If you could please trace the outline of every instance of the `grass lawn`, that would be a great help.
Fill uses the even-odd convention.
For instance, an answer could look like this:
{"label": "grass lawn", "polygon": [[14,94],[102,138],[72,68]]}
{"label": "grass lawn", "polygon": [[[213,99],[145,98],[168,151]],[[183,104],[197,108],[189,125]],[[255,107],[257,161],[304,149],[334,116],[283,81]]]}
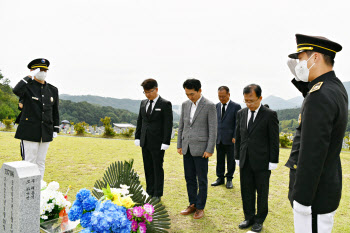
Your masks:
{"label": "grass lawn", "polygon": [[[134,168],[140,176],[141,182],[145,189],[145,181],[141,150],[134,146],[133,140],[121,140],[94,138],[70,137],[58,136],[50,145],[46,161],[45,182],[56,181],[60,183],[60,189],[63,193],[68,186],[72,185],[68,200],[73,201],[78,190],[85,187],[91,190],[96,180],[101,178],[106,168],[114,161],[134,159]],[[191,216],[183,216],[178,213],[188,205],[188,201],[185,183],[182,157],[176,153],[176,144],[172,143],[170,147],[166,152],[164,165],[165,175],[165,191],[162,200],[167,209],[171,219],[171,232],[247,232],[247,230],[238,230],[238,224],[244,219],[243,214],[239,180],[239,173],[237,169],[233,183],[235,188],[228,190],[225,186],[211,187],[210,183],[216,180],[215,170],[216,166],[216,154],[209,160],[209,186],[207,203],[205,211],[205,218],[196,221]],[[293,214],[287,197],[288,187],[289,171],[284,165],[289,156],[290,149],[281,149],[279,167],[272,172],[271,179],[269,201],[269,214],[264,224],[263,232],[282,232],[286,233],[293,232]],[[343,179],[343,191],[341,203],[335,216],[335,225],[332,232],[350,232],[349,220],[350,194],[350,153],[342,153]],[[14,138],[14,133],[0,132],[0,166],[5,162],[20,161],[20,141]]]}

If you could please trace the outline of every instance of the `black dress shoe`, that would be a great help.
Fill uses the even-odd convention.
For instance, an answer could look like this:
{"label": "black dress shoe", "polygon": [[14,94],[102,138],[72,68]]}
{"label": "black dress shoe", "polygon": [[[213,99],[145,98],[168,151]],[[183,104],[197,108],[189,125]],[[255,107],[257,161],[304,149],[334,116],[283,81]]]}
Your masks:
{"label": "black dress shoe", "polygon": [[226,186],[227,189],[232,189],[233,188],[233,184],[232,181],[227,181]]}
{"label": "black dress shoe", "polygon": [[253,220],[245,220],[239,224],[239,228],[242,229],[244,229],[250,227],[252,224],[253,226]]}
{"label": "black dress shoe", "polygon": [[216,181],[211,184],[211,186],[216,186],[224,184],[224,179],[218,178]]}
{"label": "black dress shoe", "polygon": [[263,227],[263,224],[255,223],[254,223],[251,229],[253,232],[261,232]]}

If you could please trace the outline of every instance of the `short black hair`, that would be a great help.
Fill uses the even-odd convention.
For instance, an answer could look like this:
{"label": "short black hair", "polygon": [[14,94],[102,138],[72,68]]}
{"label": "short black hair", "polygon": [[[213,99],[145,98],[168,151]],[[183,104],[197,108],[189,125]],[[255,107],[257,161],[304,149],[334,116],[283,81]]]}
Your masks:
{"label": "short black hair", "polygon": [[144,89],[145,90],[151,90],[151,89],[159,87],[158,86],[158,84],[156,80],[154,79],[147,79],[143,81],[141,85]]}
{"label": "short black hair", "polygon": [[201,90],[201,82],[199,80],[195,79],[187,79],[183,84],[183,88],[186,89],[184,88],[189,89],[193,89],[198,92],[199,90],[200,88]]}
{"label": "short black hair", "polygon": [[246,85],[248,86],[244,87],[243,91],[243,95],[246,94],[248,94],[252,92],[253,91],[255,92],[257,97],[260,98],[261,96],[262,91],[260,86],[256,84],[249,84],[251,85]]}
{"label": "short black hair", "polygon": [[227,92],[225,93],[230,93],[230,91],[228,87],[226,86],[221,86],[218,88],[218,92],[219,91],[225,90]]}
{"label": "short black hair", "polygon": [[[328,55],[327,55],[320,53],[321,54],[322,54],[326,65],[333,67],[335,62],[333,58],[332,58]],[[305,51],[309,59],[311,56],[311,55],[315,52],[311,51]]]}

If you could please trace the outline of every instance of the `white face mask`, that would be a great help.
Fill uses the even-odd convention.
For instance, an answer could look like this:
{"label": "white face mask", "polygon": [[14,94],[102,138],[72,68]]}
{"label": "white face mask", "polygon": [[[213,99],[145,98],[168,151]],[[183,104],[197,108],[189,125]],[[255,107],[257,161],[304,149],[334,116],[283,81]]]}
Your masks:
{"label": "white face mask", "polygon": [[311,58],[314,54],[312,54],[312,56],[307,60],[300,61],[296,66],[295,69],[296,76],[299,77],[297,78],[304,82],[308,82],[309,74],[309,70],[316,64],[314,63],[308,70],[307,65],[307,63]]}
{"label": "white face mask", "polygon": [[47,73],[43,71],[39,72],[34,76],[38,79],[38,80],[43,81],[45,80]]}

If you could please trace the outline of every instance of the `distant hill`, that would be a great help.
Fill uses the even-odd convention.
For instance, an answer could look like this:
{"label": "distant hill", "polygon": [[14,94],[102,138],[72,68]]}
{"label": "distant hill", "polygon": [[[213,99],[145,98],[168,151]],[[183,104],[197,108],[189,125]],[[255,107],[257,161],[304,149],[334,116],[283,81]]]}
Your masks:
{"label": "distant hill", "polygon": [[[81,102],[85,101],[92,104],[96,104],[102,106],[110,106],[119,109],[124,109],[134,113],[138,114],[141,100],[123,99],[90,95],[80,95],[74,96],[76,95],[61,94],[59,99],[65,100],[69,100],[73,102]],[[304,99],[301,94],[299,96],[286,100],[280,97],[275,96],[271,95],[263,99],[262,102],[264,104],[268,104],[272,110],[276,110],[291,109],[296,108],[300,108]],[[173,105],[173,112],[174,122],[179,121],[181,110],[181,105]],[[350,93],[350,82],[343,82],[344,85],[349,95]],[[242,107],[245,107],[245,104],[241,104]],[[350,110],[350,104],[349,107]]]}
{"label": "distant hill", "polygon": [[[139,113],[139,111],[141,100],[123,99],[114,98],[110,97],[105,97],[90,95],[80,95],[74,96],[76,95],[61,94],[60,97],[61,100],[69,100],[73,102],[83,102],[85,101],[91,104],[96,104],[102,106],[110,106],[117,109],[124,109],[137,114]],[[179,115],[179,111],[180,107],[178,105],[174,105],[173,108],[173,115],[174,121],[179,121],[180,116]]]}
{"label": "distant hill", "polygon": [[61,99],[59,104],[60,120],[67,120],[76,123],[84,121],[90,125],[102,125],[101,118],[107,117],[111,117],[111,123],[130,123],[136,126],[137,122],[137,114],[131,112],[123,109],[116,109],[112,107],[108,106],[93,105],[85,101],[77,103],[67,100],[63,100]]}
{"label": "distant hill", "polygon": [[[304,99],[301,95],[297,97],[287,100],[285,100],[279,97],[271,95],[263,99],[262,102],[263,104],[267,104],[269,105],[271,109],[278,110],[296,108],[300,108]],[[349,96],[350,92],[350,82],[344,82],[343,84]],[[349,101],[349,105],[348,109],[350,109],[350,103]]]}
{"label": "distant hill", "polygon": [[262,99],[262,104],[268,104],[271,109],[276,110],[287,109],[296,108],[300,107],[304,98],[302,96],[293,98],[289,100],[285,100],[279,97],[277,97],[272,95]]}

